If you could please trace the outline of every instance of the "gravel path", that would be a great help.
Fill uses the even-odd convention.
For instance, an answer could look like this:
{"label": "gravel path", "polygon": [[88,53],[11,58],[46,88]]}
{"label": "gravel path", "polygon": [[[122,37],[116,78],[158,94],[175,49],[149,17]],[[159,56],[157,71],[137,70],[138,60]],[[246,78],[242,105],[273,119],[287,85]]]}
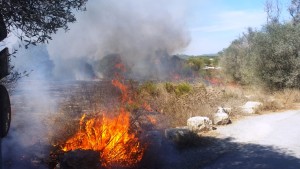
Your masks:
{"label": "gravel path", "polygon": [[248,143],[252,143],[262,145],[267,145],[277,147],[298,158],[300,158],[300,109],[295,111],[288,111],[281,113],[270,114],[262,115],[251,117],[238,121],[231,125],[218,128],[218,131],[221,135],[221,137],[231,137],[237,142]]}
{"label": "gravel path", "polygon": [[300,110],[295,110],[293,111],[288,111],[284,112],[253,116],[247,117],[232,124],[227,126],[220,127],[216,130],[219,134],[218,138],[221,139],[229,138],[233,139],[228,143],[226,154],[213,161],[204,168],[207,169],[236,169],[240,168],[263,169],[300,169]]}

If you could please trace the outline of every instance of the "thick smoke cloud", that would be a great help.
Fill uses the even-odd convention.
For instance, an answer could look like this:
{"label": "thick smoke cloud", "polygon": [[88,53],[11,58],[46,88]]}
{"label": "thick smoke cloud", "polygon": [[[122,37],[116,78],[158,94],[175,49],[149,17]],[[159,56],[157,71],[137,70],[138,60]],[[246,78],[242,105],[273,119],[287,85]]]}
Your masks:
{"label": "thick smoke cloud", "polygon": [[[101,77],[101,73],[99,67],[99,63],[104,56],[112,54],[119,54],[123,62],[131,67],[133,74],[143,77],[147,77],[154,67],[153,66],[157,61],[157,57],[161,57],[156,53],[161,53],[174,54],[182,51],[188,45],[189,41],[188,33],[185,29],[184,16],[184,1],[171,1],[165,0],[160,1],[146,0],[121,0],[90,0],[87,5],[87,11],[78,13],[77,18],[77,22],[71,25],[68,32],[60,32],[54,36],[48,47],[49,54],[55,65],[54,71],[54,75],[61,78],[72,77],[76,79],[87,79],[93,76]],[[87,72],[84,68],[90,66],[94,72]]]}

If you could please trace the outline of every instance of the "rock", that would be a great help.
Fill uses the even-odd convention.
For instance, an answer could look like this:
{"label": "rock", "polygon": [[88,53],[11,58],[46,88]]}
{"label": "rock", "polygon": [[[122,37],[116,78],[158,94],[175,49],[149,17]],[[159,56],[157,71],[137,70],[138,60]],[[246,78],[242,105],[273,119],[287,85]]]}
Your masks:
{"label": "rock", "polygon": [[227,107],[223,107],[223,109],[225,112],[226,113],[229,115],[232,113],[232,108]]}
{"label": "rock", "polygon": [[243,112],[245,113],[252,114],[256,113],[258,109],[262,104],[261,102],[247,101],[249,102],[247,102],[241,107]]}
{"label": "rock", "polygon": [[217,113],[215,113],[213,121],[213,124],[218,125],[225,125],[230,123],[230,119],[228,114],[226,112],[222,107],[219,107]]}
{"label": "rock", "polygon": [[212,129],[212,122],[208,117],[196,116],[194,117],[192,117],[187,120],[187,123],[188,129],[194,132],[208,131]]}

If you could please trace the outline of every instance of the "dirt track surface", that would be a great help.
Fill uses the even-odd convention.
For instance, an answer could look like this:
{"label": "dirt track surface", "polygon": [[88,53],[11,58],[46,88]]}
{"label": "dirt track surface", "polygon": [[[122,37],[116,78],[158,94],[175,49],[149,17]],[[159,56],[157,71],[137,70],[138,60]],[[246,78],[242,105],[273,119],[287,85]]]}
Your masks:
{"label": "dirt track surface", "polygon": [[230,141],[223,141],[224,145],[224,153],[220,155],[204,167],[206,169],[237,169],[241,168],[254,169],[300,169],[300,110],[293,110],[295,111],[290,111],[247,117],[230,125],[222,127],[218,127],[217,131],[219,134],[218,139],[223,140],[230,138]]}

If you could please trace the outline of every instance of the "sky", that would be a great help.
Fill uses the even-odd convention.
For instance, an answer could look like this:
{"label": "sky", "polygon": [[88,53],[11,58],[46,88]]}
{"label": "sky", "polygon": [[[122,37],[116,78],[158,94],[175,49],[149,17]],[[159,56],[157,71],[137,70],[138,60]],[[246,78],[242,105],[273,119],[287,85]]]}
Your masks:
{"label": "sky", "polygon": [[[265,0],[188,0],[186,11],[186,24],[190,33],[191,41],[189,45],[183,53],[191,55],[210,54],[217,53],[223,49],[229,46],[232,41],[240,36],[249,27],[260,29],[263,24],[266,23],[266,14],[264,10],[265,6]],[[279,0],[279,4],[282,8],[282,15],[287,15],[287,7],[290,1],[288,0]]]}

